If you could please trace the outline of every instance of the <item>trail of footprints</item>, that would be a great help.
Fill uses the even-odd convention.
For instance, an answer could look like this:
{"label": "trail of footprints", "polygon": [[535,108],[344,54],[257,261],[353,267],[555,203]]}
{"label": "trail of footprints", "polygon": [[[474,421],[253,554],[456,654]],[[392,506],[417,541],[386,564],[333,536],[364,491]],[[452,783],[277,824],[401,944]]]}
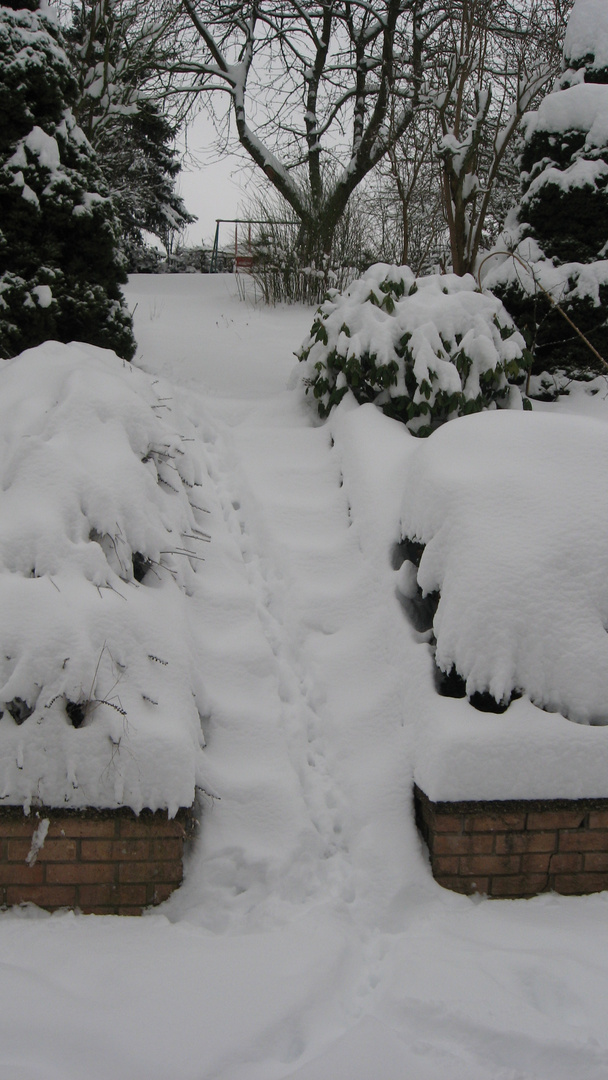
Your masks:
{"label": "trail of footprints", "polygon": [[[331,633],[332,611],[327,601],[328,589],[340,602],[349,579],[343,564],[357,552],[349,538],[348,508],[337,464],[333,461],[328,436],[318,429],[264,428],[243,425],[235,431],[224,428],[206,442],[210,468],[228,530],[239,547],[263,633],[274,655],[283,729],[288,756],[299,779],[304,801],[319,841],[313,862],[322,879],[319,883],[346,903],[355,898],[348,854],[346,803],[328,763],[327,716],[323,716],[324,692],[306,661],[307,635]],[[315,549],[309,552],[311,538]]]}

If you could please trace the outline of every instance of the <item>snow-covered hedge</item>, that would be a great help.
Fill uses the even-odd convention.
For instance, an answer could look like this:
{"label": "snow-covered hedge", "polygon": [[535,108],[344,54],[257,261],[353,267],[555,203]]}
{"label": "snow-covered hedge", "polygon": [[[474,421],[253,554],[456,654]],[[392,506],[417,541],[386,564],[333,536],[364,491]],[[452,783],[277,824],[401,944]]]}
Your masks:
{"label": "snow-covered hedge", "polygon": [[467,695],[489,692],[497,702],[508,702],[513,691],[527,695],[535,705],[585,724],[608,724],[608,482],[608,429],[605,423],[580,416],[504,412],[467,417],[445,426],[416,448],[408,473],[402,512],[402,534],[425,545],[418,569],[407,560],[399,572],[399,588],[406,597],[413,597],[416,586],[425,594],[441,594],[433,623],[438,668],[447,673],[454,669],[466,682]]}
{"label": "snow-covered hedge", "polygon": [[187,622],[206,545],[203,484],[207,483],[194,432],[149,377],[108,351],[91,346],[49,342],[0,365],[0,783],[0,804],[72,806],[168,808],[170,814],[193,801],[202,737],[199,713],[203,691]]}
{"label": "snow-covered hedge", "polygon": [[[492,259],[485,263],[484,285],[499,296],[530,344],[536,373],[566,370],[571,373],[602,370],[603,365],[544,294],[548,293],[605,360],[608,321],[608,5],[602,0],[576,0],[569,20],[564,53],[566,68],[556,86],[524,120],[524,142],[521,158],[521,197],[518,206],[510,213]],[[504,251],[513,252],[517,258],[504,257]]]}
{"label": "snow-covered hedge", "polygon": [[409,268],[376,264],[341,295],[332,295],[318,310],[309,338],[303,344],[297,356],[304,363],[303,382],[316,398],[319,414],[325,418],[350,388],[359,403],[374,402],[388,415],[403,421],[415,435],[424,436],[447,419],[488,408],[521,406],[522,398],[514,382],[522,381],[526,364],[525,343],[498,299],[479,291],[472,276],[436,275],[416,278]]}

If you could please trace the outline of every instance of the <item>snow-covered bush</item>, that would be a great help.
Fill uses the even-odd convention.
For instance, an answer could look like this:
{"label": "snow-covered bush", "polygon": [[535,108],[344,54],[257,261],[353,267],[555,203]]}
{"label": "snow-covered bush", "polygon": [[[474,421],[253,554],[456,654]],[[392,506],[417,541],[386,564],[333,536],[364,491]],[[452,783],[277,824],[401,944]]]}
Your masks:
{"label": "snow-covered bush", "polygon": [[94,153],[70,110],[77,89],[56,23],[48,12],[0,6],[0,266],[0,356],[9,357],[46,339],[82,340],[114,349],[128,360],[135,352],[131,318],[122,299],[119,285],[127,280],[118,250],[116,224],[110,199]]}
{"label": "snow-covered bush", "polygon": [[605,359],[608,322],[608,87],[608,5],[602,0],[576,0],[567,29],[564,52],[566,69],[557,88],[524,121],[525,141],[522,157],[522,196],[518,207],[508,217],[504,233],[497,243],[497,252],[511,250],[524,261],[497,255],[488,264],[484,285],[499,295],[534,350],[534,371],[561,369],[597,369],[603,366],[543,293],[546,289]]}
{"label": "snow-covered bush", "polygon": [[[402,534],[425,548],[405,560],[399,572],[399,588],[406,599],[415,598],[416,590],[439,601],[432,622],[438,667],[455,682],[464,679],[463,693],[489,695],[497,703],[508,703],[512,695],[526,694],[535,705],[584,724],[608,724],[608,552],[605,539],[608,529],[608,429],[605,423],[580,416],[503,412],[463,418],[442,428],[417,446],[409,466],[402,510]],[[443,689],[450,697],[460,695],[448,686]]]}
{"label": "snow-covered bush", "polygon": [[0,803],[80,806],[168,808],[171,813],[193,801],[201,737],[202,689],[188,616],[205,548],[204,484],[208,482],[194,432],[148,376],[110,352],[91,346],[48,342],[0,366]]}
{"label": "snow-covered bush", "polygon": [[334,294],[319,307],[309,338],[303,344],[297,356],[304,363],[303,380],[316,399],[319,413],[324,418],[350,389],[359,403],[374,402],[388,415],[403,421],[415,435],[424,436],[447,419],[488,408],[521,406],[521,395],[514,383],[522,381],[526,364],[525,343],[498,299],[478,290],[472,276],[434,275],[416,278],[409,268],[376,264],[341,295]]}

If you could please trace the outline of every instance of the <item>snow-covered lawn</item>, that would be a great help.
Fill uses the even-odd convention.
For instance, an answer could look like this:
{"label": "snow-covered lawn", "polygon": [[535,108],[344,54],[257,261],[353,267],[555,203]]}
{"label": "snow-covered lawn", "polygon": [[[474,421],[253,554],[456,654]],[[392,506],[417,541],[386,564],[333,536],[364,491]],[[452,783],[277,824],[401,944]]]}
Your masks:
{"label": "snow-covered lawn", "polygon": [[[446,891],[433,882],[414,824],[410,798],[417,742],[438,709],[473,709],[435,696],[428,646],[409,627],[395,593],[399,574],[391,565],[408,465],[422,444],[371,407],[347,404],[322,427],[290,383],[295,351],[310,330],[312,312],[301,309],[270,310],[239,302],[231,277],[135,277],[125,291],[135,314],[140,366],[161,380],[155,391],[192,426],[213,485],[208,488],[210,542],[196,580],[193,622],[206,716],[201,830],[188,860],[185,884],[165,906],[137,919],[16,911],[0,915],[0,1077],[7,1080],[349,1080],[604,1080],[608,1073],[608,893],[579,899],[546,895],[530,901],[471,900]],[[583,392],[542,410],[608,417],[604,390],[592,398]],[[511,709],[502,717],[474,714],[485,725],[507,725]],[[597,739],[607,729],[568,725]]]}

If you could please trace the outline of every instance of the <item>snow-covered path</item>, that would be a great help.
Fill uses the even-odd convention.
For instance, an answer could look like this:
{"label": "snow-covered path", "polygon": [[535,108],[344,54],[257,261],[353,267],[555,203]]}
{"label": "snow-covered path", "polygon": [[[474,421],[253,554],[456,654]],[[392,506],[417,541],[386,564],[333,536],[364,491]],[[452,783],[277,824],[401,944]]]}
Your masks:
{"label": "snow-covered path", "polygon": [[214,492],[200,593],[197,644],[207,697],[207,794],[201,795],[201,829],[189,858],[185,884],[163,908],[139,919],[7,914],[0,919],[0,1078],[6,1080],[279,1080],[590,1080],[608,1076],[608,895],[509,902],[472,900],[441,890],[433,881],[415,830],[410,802],[412,749],[430,681],[428,650],[406,625],[397,602],[390,556],[399,511],[395,501],[410,439],[371,407],[343,411],[331,424],[317,426],[288,383],[294,350],[310,325],[310,312],[253,309],[235,299],[230,278],[136,278],[129,286],[144,368],[165,379],[201,435]]}
{"label": "snow-covered path", "polygon": [[[225,307],[215,327],[232,326],[234,344],[213,376],[212,392],[199,392],[209,370],[205,362],[195,371],[203,344],[194,339],[190,361],[182,361],[180,401],[202,436],[217,501],[210,515],[212,542],[206,552],[199,649],[209,700],[207,733],[208,786],[222,801],[203,809],[205,823],[196,864],[182,893],[194,892],[214,926],[241,925],[245,912],[252,925],[270,925],[283,904],[285,918],[302,909],[303,899],[346,904],[361,925],[382,922],[407,880],[407,850],[414,843],[403,701],[412,674],[411,641],[395,598],[390,552],[399,506],[385,507],[386,477],[375,476],[375,469],[400,471],[411,440],[370,410],[369,424],[378,423],[376,455],[369,461],[357,461],[356,433],[345,414],[335,429],[316,425],[297,394],[283,388],[293,362],[283,339],[268,342],[267,366],[282,361],[271,389],[261,353],[263,334],[244,382],[244,357],[237,354],[247,340],[238,323],[284,316],[242,306],[226,317],[226,280],[218,279],[207,287],[218,291]],[[164,372],[155,327],[152,342],[140,333],[144,366],[158,375]],[[238,868],[239,898],[231,904],[225,893],[234,889],[235,864]],[[361,500],[362,479],[366,482],[365,504],[351,515],[351,500]],[[158,306],[143,295],[137,303],[154,312]],[[304,330],[311,313],[298,311]],[[357,482],[349,481],[354,462]]]}
{"label": "snow-covered path", "polygon": [[[218,610],[207,614],[208,642],[202,638],[201,653],[210,699],[208,759],[211,789],[224,792],[231,805],[205,817],[201,887],[226,857],[224,830],[232,840],[227,867],[229,884],[236,854],[247,885],[246,864],[256,865],[251,886],[261,893],[263,909],[289,899],[301,906],[303,897],[374,906],[374,920],[402,885],[405,858],[394,851],[395,824],[410,821],[402,701],[407,675],[399,613],[387,573],[389,544],[384,544],[378,572],[349,516],[348,487],[342,476],[339,451],[327,427],[314,428],[292,394],[284,394],[264,406],[207,401],[206,437],[210,472],[220,500],[226,537],[215,536],[217,551],[208,553],[209,589],[218,598]],[[241,583],[241,615],[237,621],[232,610],[226,625],[225,588],[233,591]],[[217,838],[209,817],[222,819]],[[392,775],[386,769],[388,745],[391,749]],[[238,918],[252,897],[242,896]],[[222,569],[213,561],[222,551]]]}

